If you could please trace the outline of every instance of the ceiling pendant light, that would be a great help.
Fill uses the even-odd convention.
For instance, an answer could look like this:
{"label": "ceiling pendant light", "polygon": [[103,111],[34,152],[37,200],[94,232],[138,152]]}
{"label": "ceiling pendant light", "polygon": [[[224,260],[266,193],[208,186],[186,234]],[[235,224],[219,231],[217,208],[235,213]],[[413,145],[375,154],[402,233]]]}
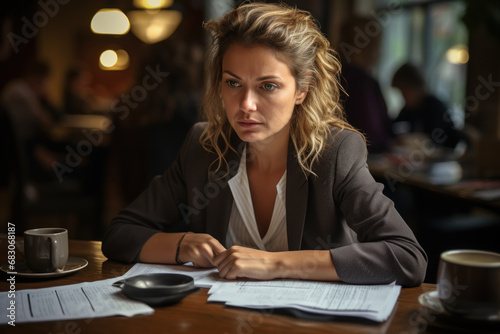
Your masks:
{"label": "ceiling pendant light", "polygon": [[91,24],[91,29],[94,33],[99,34],[106,34],[123,35],[127,33],[130,29],[130,23],[127,17],[120,9],[114,8],[103,8],[96,13],[92,19]]}
{"label": "ceiling pendant light", "polygon": [[128,12],[128,15],[132,24],[131,29],[135,36],[145,43],[152,44],[159,42],[166,39],[176,30],[182,19],[182,15],[179,11],[173,10],[136,10]]}
{"label": "ceiling pendant light", "polygon": [[109,49],[101,53],[99,60],[99,66],[102,70],[113,71],[118,71],[127,69],[129,66],[129,55],[125,50],[121,49],[117,50]]}
{"label": "ceiling pendant light", "polygon": [[134,0],[133,2],[134,6],[138,8],[149,9],[157,9],[170,7],[173,3],[173,0]]}

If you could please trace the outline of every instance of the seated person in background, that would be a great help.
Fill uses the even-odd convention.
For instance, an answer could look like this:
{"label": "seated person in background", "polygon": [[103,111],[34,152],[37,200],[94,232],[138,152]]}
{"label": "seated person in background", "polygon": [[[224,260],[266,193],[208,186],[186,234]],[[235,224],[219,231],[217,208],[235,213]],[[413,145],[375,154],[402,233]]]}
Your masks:
{"label": "seated person in background", "polygon": [[92,76],[90,72],[83,67],[72,67],[67,71],[64,89],[64,111],[68,114],[85,114],[92,113],[95,96],[90,84],[91,84]]}
{"label": "seated person in background", "polygon": [[343,97],[345,114],[348,122],[355,128],[359,130],[366,136],[369,153],[379,153],[389,150],[392,139],[392,132],[391,121],[388,115],[386,103],[379,84],[371,73],[379,59],[380,39],[380,34],[370,39],[367,45],[361,48],[351,51],[356,45],[357,29],[364,30],[367,25],[374,22],[366,18],[355,18],[349,20],[342,28],[342,40],[339,46],[342,65],[341,80],[347,96]]}
{"label": "seated person in background", "polygon": [[456,129],[445,105],[437,98],[427,91],[424,77],[414,65],[408,63],[403,65],[395,72],[392,82],[392,86],[399,89],[405,101],[405,105],[397,117],[393,122],[393,131],[396,136],[408,133],[424,133],[430,138],[435,145],[453,149],[462,138],[460,131]]}
{"label": "seated person in background", "polygon": [[[155,177],[149,187],[113,220],[103,239],[102,250],[107,257],[118,261],[178,264],[192,262],[195,267],[217,267],[220,277],[228,279],[245,278],[268,280],[278,278],[295,278],[365,284],[395,283],[407,286],[419,285],[425,276],[427,257],[414,235],[369,173],[366,163],[367,151],[363,137],[345,121],[339,101],[339,80],[340,63],[309,13],[283,5],[260,3],[246,3],[216,21],[205,24],[212,41],[207,54],[207,73],[203,109],[207,122],[194,124],[176,160],[162,176]],[[178,233],[179,226],[188,232]]]}
{"label": "seated person in background", "polygon": [[14,127],[16,137],[25,153],[28,161],[29,174],[35,179],[45,179],[53,177],[52,162],[56,159],[57,155],[51,146],[52,144],[48,134],[51,128],[58,120],[60,115],[50,102],[47,96],[47,83],[50,73],[50,67],[44,62],[35,61],[27,65],[23,76],[7,84],[1,95],[1,100],[5,107]]}

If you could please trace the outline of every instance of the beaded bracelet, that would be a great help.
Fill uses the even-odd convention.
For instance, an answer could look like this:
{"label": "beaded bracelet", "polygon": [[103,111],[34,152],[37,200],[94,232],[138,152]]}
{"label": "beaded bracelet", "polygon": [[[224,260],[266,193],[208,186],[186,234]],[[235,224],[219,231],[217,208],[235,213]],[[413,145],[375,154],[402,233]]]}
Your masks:
{"label": "beaded bracelet", "polygon": [[177,246],[175,258],[176,263],[180,265],[184,264],[185,263],[180,262],[178,258],[179,254],[180,248],[181,243],[186,235],[187,234],[190,232],[185,232],[180,239]]}

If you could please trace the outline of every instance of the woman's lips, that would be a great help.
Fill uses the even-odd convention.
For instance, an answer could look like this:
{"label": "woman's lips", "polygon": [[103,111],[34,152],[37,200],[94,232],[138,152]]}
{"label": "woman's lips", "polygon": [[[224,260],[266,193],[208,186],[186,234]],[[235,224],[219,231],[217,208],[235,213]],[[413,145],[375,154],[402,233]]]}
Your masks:
{"label": "woman's lips", "polygon": [[250,128],[255,127],[261,124],[261,123],[256,121],[252,121],[248,120],[250,121],[237,121],[238,125],[244,128]]}

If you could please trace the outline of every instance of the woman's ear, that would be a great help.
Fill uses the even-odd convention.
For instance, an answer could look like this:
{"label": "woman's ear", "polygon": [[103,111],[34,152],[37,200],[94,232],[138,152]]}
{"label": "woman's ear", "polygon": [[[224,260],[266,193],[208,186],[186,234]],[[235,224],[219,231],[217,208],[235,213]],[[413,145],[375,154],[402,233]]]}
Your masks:
{"label": "woman's ear", "polygon": [[296,96],[295,103],[296,105],[300,105],[303,102],[307,95],[308,91],[306,90],[302,91],[300,91]]}
{"label": "woman's ear", "polygon": [[298,105],[302,104],[306,97],[308,92],[308,88],[313,78],[311,71],[306,74],[305,82],[304,82],[298,86],[300,87],[297,95],[296,96],[295,104]]}

